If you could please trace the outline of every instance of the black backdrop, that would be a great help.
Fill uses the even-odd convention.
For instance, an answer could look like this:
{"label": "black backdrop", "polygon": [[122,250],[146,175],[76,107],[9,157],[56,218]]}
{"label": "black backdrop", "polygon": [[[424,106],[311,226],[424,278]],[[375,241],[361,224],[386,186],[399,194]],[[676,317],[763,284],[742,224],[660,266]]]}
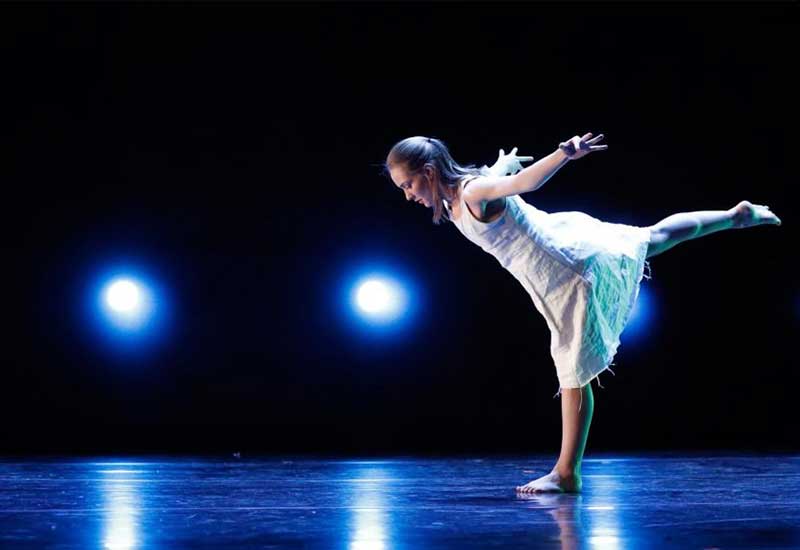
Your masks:
{"label": "black backdrop", "polygon": [[[560,442],[560,411],[546,325],[514,278],[449,225],[432,226],[429,211],[405,202],[379,168],[391,144],[412,134],[440,137],[460,163],[492,164],[500,147],[541,158],[574,133],[603,132],[611,149],[569,165],[540,190],[523,197],[545,211],[580,210],[608,221],[647,225],[678,211],[729,208],[742,199],[772,206],[784,225],[727,232],[682,245],[652,260],[653,280],[645,282],[655,308],[644,338],[621,345],[614,376],[602,376],[588,449],[797,449],[794,396],[799,378],[793,347],[798,334],[800,299],[797,273],[793,159],[797,141],[796,4],[688,6],[473,4],[335,4],[261,5],[6,5],[2,7],[2,159],[5,249],[0,452],[174,452],[555,452]],[[171,316],[157,345],[127,354],[101,343],[81,312],[85,282],[117,258],[129,258],[160,281],[170,298]],[[377,258],[398,268],[418,286],[418,314],[404,331],[377,339],[355,331],[343,312],[342,283]]]}

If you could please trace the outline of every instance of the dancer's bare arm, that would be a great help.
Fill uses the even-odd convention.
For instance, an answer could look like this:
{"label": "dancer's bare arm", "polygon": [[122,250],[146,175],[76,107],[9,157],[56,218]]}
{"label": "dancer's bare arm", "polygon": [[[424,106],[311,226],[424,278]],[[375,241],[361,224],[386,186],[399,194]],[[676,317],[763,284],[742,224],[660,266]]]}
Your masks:
{"label": "dancer's bare arm", "polygon": [[560,144],[557,150],[516,174],[508,176],[485,176],[475,179],[465,190],[465,200],[473,202],[488,202],[504,197],[522,194],[533,191],[539,188],[563,166],[570,160],[580,158],[591,152],[607,149],[607,145],[596,145],[603,137],[602,133],[593,139],[590,132],[581,137],[576,136],[569,140]]}

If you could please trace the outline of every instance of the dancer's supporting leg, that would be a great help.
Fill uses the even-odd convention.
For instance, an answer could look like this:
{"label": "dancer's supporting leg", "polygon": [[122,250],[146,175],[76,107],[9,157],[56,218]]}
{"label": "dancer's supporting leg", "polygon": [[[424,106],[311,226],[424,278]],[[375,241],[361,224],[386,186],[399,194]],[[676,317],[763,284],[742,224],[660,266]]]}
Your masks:
{"label": "dancer's supporting leg", "polygon": [[579,492],[582,486],[581,475],[581,466],[592,417],[594,405],[591,385],[587,384],[584,388],[561,389],[562,427],[562,439],[561,450],[558,461],[550,473],[523,486],[517,487],[517,491],[525,493],[532,492]]}
{"label": "dancer's supporting leg", "polygon": [[780,219],[765,206],[761,205],[755,205],[747,201],[742,201],[737,205],[729,210],[709,211],[698,211],[674,214],[651,226],[651,240],[647,255],[648,258],[661,253],[684,241],[704,236],[721,230],[748,227],[765,224],[773,224],[780,225]]}

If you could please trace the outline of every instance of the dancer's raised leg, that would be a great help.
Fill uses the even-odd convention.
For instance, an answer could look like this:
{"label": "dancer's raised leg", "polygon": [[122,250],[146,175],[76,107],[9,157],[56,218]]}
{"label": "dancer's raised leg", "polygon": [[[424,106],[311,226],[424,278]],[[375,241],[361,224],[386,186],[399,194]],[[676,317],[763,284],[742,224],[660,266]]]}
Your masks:
{"label": "dancer's raised leg", "polygon": [[648,258],[657,255],[682,242],[704,236],[722,230],[748,227],[766,224],[780,225],[781,221],[767,206],[753,204],[747,201],[742,201],[734,207],[728,210],[710,211],[698,211],[674,214],[662,220],[649,228],[651,232],[651,240],[647,255]]}
{"label": "dancer's raised leg", "polygon": [[590,383],[582,388],[561,389],[562,427],[562,440],[560,456],[554,468],[549,474],[516,488],[518,492],[526,493],[535,492],[579,492],[582,486],[581,473],[582,460],[587,440],[593,412],[593,395]]}

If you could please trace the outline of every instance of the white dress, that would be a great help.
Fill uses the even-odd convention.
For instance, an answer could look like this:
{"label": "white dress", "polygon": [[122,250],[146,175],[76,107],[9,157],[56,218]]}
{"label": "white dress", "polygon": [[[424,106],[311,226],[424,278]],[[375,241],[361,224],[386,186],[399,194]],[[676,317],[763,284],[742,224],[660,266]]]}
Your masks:
{"label": "white dress", "polygon": [[527,203],[518,195],[506,197],[503,215],[488,224],[474,218],[463,199],[463,189],[474,176],[463,179],[460,197],[460,216],[456,221],[445,201],[445,207],[455,225],[464,236],[490,254],[521,283],[530,296],[536,308],[544,317],[551,333],[551,351],[561,388],[578,388],[587,384],[610,365],[620,343],[620,336],[627,322],[636,300],[644,270],[650,237],[650,229],[628,225],[603,222],[584,213],[575,211],[549,214]]}

